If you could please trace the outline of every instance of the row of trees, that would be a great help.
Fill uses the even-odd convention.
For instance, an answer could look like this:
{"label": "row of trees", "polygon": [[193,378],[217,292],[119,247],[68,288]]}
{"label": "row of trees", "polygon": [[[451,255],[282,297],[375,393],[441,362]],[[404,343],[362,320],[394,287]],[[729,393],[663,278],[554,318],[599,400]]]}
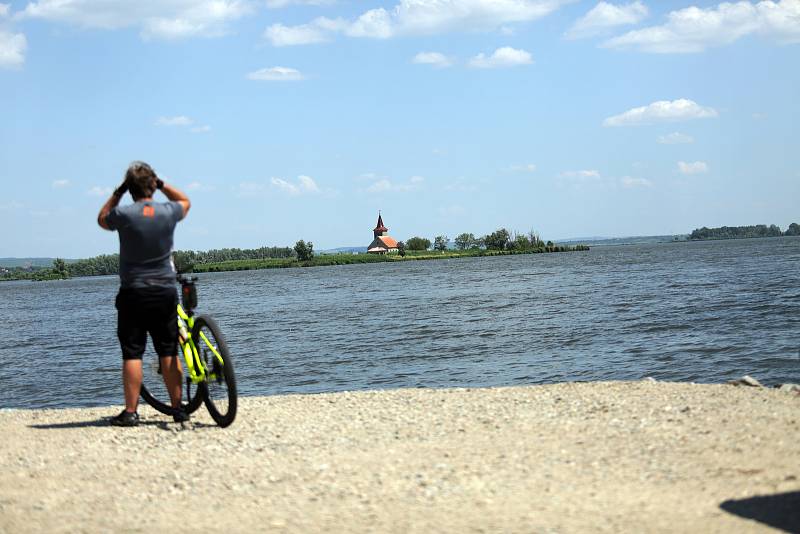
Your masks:
{"label": "row of trees", "polygon": [[175,251],[173,256],[177,269],[182,272],[190,271],[196,265],[241,260],[255,260],[277,258],[291,258],[295,253],[293,249],[289,247],[261,247],[256,249],[246,249],[232,248],[214,249],[207,251]]}
{"label": "row of trees", "polygon": [[[240,260],[281,259],[296,257],[302,261],[313,258],[313,243],[301,241],[297,242],[294,248],[286,247],[262,247],[255,249],[242,249],[236,248],[214,249],[207,251],[174,251],[173,258],[178,272],[188,272],[198,265]],[[52,267],[26,268],[16,268],[0,270],[0,279],[28,279],[35,280],[90,276],[115,275],[119,273],[119,254],[101,255],[68,263],[59,258],[55,260]]]}
{"label": "row of trees", "polygon": [[68,279],[70,275],[66,262],[60,258],[56,258],[51,267],[24,267],[0,268],[0,280],[34,280],[38,281],[47,280]]}
{"label": "row of trees", "polygon": [[[551,240],[545,243],[536,232],[532,230],[526,234],[521,234],[501,228],[480,238],[471,233],[463,233],[457,236],[453,241],[455,248],[462,251],[473,249],[502,250],[517,250],[521,251],[550,248],[554,246]],[[401,254],[406,249],[414,251],[420,251],[429,250],[432,246],[434,250],[443,251],[450,248],[450,238],[444,235],[435,236],[433,243],[428,239],[420,237],[413,237],[404,242],[397,243]]]}
{"label": "row of trees", "polygon": [[800,236],[800,226],[796,223],[792,223],[784,233],[777,225],[757,225],[732,227],[726,226],[714,228],[703,227],[692,231],[690,235],[690,240],[721,239],[756,238],[769,237],[792,236]]}

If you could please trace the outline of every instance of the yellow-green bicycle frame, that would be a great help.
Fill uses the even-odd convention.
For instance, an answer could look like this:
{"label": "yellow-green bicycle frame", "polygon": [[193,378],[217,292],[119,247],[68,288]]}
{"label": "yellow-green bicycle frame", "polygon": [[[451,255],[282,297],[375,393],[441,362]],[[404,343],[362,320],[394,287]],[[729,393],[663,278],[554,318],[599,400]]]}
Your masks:
{"label": "yellow-green bicycle frame", "polygon": [[[184,310],[180,303],[177,304],[177,311],[180,331],[181,321],[183,322],[186,328],[186,336],[179,336],[182,354],[186,363],[186,368],[189,378],[193,384],[198,384],[207,380],[215,380],[218,378],[215,372],[208,372],[206,365],[200,357],[195,341],[192,337],[192,332],[194,328],[194,317],[187,314]],[[199,337],[211,351],[219,363],[220,370],[224,365],[224,360],[215,346],[210,341],[201,330]]]}

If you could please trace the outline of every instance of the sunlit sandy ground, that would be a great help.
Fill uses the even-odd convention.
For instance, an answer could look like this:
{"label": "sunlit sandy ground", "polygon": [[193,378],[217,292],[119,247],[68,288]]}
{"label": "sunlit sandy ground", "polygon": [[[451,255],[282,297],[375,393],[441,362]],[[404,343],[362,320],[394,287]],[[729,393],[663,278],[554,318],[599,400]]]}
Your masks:
{"label": "sunlit sandy ground", "polygon": [[0,411],[0,532],[192,531],[349,532],[657,532],[763,532],[771,527],[800,531],[800,395],[770,389],[677,383],[611,383],[576,383],[493,389],[405,390],[242,398],[237,421],[228,429],[217,428],[202,407],[191,423],[181,426],[143,406],[143,423],[133,430],[110,427],[106,419],[121,408]]}

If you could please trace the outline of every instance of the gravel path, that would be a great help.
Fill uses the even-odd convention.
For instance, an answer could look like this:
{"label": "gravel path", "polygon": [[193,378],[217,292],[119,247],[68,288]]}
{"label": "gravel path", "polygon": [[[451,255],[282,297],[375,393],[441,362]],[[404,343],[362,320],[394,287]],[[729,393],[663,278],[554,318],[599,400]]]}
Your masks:
{"label": "gravel path", "polygon": [[143,424],[133,430],[110,427],[106,418],[120,409],[0,410],[0,532],[182,532],[211,530],[290,532],[605,532],[631,531],[760,532],[774,527],[800,532],[800,394],[760,388],[647,382],[612,382],[487,389],[409,390],[243,398],[237,420],[229,429],[218,429],[202,408],[191,423],[181,426],[143,406]]}

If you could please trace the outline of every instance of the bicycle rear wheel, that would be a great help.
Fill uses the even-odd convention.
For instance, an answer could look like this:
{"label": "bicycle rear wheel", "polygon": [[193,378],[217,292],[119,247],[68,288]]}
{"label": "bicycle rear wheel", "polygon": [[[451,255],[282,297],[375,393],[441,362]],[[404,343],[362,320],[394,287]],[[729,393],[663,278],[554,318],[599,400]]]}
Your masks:
{"label": "bicycle rear wheel", "polygon": [[194,327],[192,331],[192,338],[196,345],[201,360],[206,367],[207,378],[203,390],[205,404],[214,421],[221,427],[227,427],[234,421],[237,410],[237,391],[233,364],[224,338],[216,322],[210,317],[201,315],[195,318]]}
{"label": "bicycle rear wheel", "polygon": [[[143,360],[143,380],[140,392],[143,399],[156,410],[167,415],[173,415],[176,411],[171,407],[170,397],[164,382],[160,367],[160,359],[155,356]],[[204,384],[191,385],[183,384],[182,395],[183,393],[182,405],[185,411],[190,414],[197,410],[202,403],[204,398],[203,392]]]}

